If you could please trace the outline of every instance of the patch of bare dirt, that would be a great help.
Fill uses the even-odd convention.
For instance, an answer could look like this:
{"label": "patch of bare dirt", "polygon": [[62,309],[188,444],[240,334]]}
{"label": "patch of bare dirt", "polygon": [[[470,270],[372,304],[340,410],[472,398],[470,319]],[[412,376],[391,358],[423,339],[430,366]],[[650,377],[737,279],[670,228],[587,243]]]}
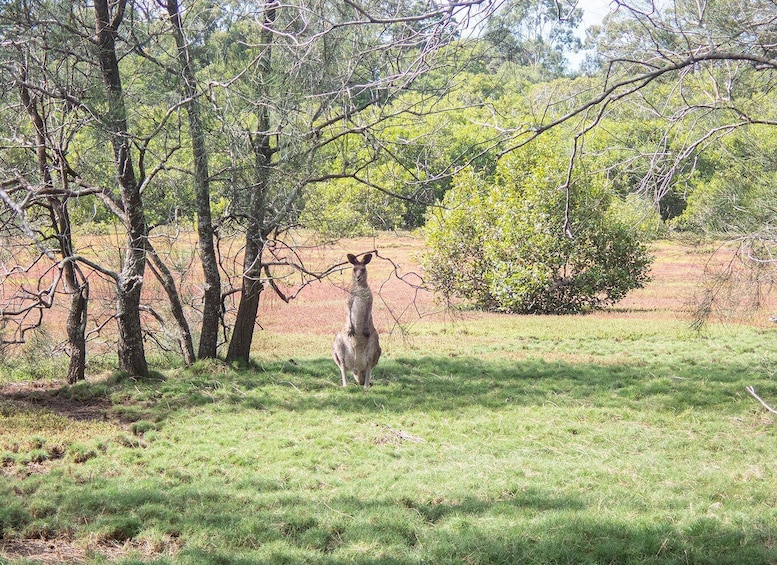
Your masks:
{"label": "patch of bare dirt", "polygon": [[79,421],[106,420],[109,409],[111,405],[107,398],[94,398],[86,400],[69,397],[62,392],[69,386],[64,381],[26,381],[9,383],[0,387],[0,399],[4,398],[22,406],[27,406],[31,408],[43,408],[64,417]]}
{"label": "patch of bare dirt", "polygon": [[150,544],[135,542],[103,542],[84,546],[83,542],[75,542],[64,539],[45,540],[41,539],[0,540],[0,563],[3,559],[26,560],[46,564],[75,564],[86,563],[91,556],[100,555],[112,561],[124,558],[131,554],[136,555],[142,559],[151,559],[157,557],[174,555],[178,549],[175,544],[161,547],[154,547]]}
{"label": "patch of bare dirt", "polygon": [[0,547],[0,556],[10,559],[25,559],[43,563],[82,563],[86,561],[86,552],[81,548],[68,541],[60,540],[28,540],[14,540],[4,541]]}

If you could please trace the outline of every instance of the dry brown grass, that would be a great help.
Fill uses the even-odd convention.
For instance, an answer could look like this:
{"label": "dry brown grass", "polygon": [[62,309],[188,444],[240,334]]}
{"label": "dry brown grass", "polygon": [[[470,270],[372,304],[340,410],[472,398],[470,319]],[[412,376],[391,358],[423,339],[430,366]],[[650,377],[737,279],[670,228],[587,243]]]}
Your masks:
{"label": "dry brown grass", "polygon": [[[342,241],[336,246],[323,250],[319,259],[324,264],[343,262],[346,252],[364,252],[377,250],[379,256],[370,265],[370,284],[376,296],[375,311],[376,324],[380,332],[396,331],[398,324],[414,324],[418,322],[486,318],[492,314],[473,312],[452,312],[445,309],[430,292],[413,288],[424,277],[418,259],[423,250],[423,239],[406,235],[384,235],[379,238],[366,238]],[[653,245],[655,259],[651,269],[651,280],[644,288],[633,291],[622,301],[613,307],[591,315],[595,317],[636,317],[654,319],[691,320],[708,276],[729,263],[733,251],[729,248],[696,247],[676,242],[661,241]],[[340,327],[349,273],[347,268],[342,274],[305,289],[296,301],[287,305],[269,293],[265,296],[258,321],[266,331],[273,333],[307,333],[325,335],[334,334]],[[719,312],[717,317],[761,326],[770,324],[769,316],[777,306],[774,292],[766,292],[757,309]]]}
{"label": "dry brown grass", "polygon": [[[423,273],[418,262],[424,242],[419,236],[403,233],[344,240],[328,245],[319,244],[311,234],[299,233],[293,236],[296,250],[310,272],[323,272],[338,264],[342,269],[327,277],[300,287],[302,279],[299,273],[291,269],[277,282],[284,292],[296,296],[287,305],[268,287],[262,295],[257,323],[260,332],[255,335],[255,351],[272,354],[275,349],[283,356],[285,336],[305,334],[318,349],[339,330],[344,321],[344,304],[351,270],[345,259],[346,253],[377,253],[369,268],[369,281],[375,295],[374,315],[377,328],[384,335],[401,335],[415,324],[432,321],[485,319],[491,314],[448,310],[428,291],[423,289]],[[625,317],[692,320],[694,308],[701,298],[705,276],[727,264],[731,256],[731,248],[694,247],[676,242],[659,242],[654,245],[655,262],[652,267],[652,281],[644,288],[632,292],[618,305],[592,315],[600,318]],[[183,300],[196,305],[201,297],[201,274],[192,250],[196,248],[193,233],[158,235],[153,243],[171,266],[178,279]],[[113,295],[112,282],[103,275],[94,272],[89,276],[91,287],[89,351],[91,355],[114,352]],[[743,289],[731,287],[718,298],[718,319],[760,325],[770,325],[769,317],[775,308],[774,293],[768,289],[760,297],[756,308],[749,307]],[[116,269],[120,261],[121,241],[115,236],[91,236],[81,236],[79,244],[91,258],[101,257],[110,266]],[[46,313],[46,329],[53,345],[64,341],[65,296],[58,296],[55,306]],[[223,282],[237,284],[240,270],[241,239],[226,242],[223,264],[228,275]],[[167,300],[158,282],[147,272],[144,288],[144,302],[163,314],[167,311]],[[26,273],[8,279],[0,289],[8,297],[14,290],[13,283],[30,284],[46,267],[45,260]],[[196,331],[198,322],[196,311],[190,308],[191,327]],[[146,325],[154,330],[158,323],[150,316],[145,316]],[[233,311],[238,294],[229,305]]]}
{"label": "dry brown grass", "polygon": [[111,562],[130,557],[147,560],[161,557],[166,555],[171,556],[175,554],[177,548],[173,546],[161,549],[150,544],[131,542],[102,542],[85,544],[66,539],[37,540],[33,539],[11,540],[2,541],[0,548],[0,557],[5,556],[9,559],[45,564],[78,564],[88,562],[91,556],[98,556]]}

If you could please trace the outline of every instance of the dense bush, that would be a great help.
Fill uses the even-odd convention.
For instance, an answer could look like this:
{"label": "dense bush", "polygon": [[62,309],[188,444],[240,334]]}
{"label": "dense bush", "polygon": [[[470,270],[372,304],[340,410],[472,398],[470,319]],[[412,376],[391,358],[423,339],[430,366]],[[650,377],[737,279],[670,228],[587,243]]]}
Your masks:
{"label": "dense bush", "polygon": [[633,289],[642,287],[647,280],[650,260],[643,232],[627,224],[615,210],[623,210],[622,202],[612,207],[614,197],[600,177],[577,170],[577,182],[567,191],[562,189],[568,161],[556,139],[532,145],[532,150],[518,152],[501,161],[495,179],[489,182],[471,171],[461,173],[439,207],[429,212],[427,222],[427,251],[422,261],[432,284],[447,300],[460,300],[483,309],[515,313],[575,313],[615,303]]}
{"label": "dense bush", "polygon": [[405,202],[350,179],[339,179],[310,187],[306,195],[305,206],[300,219],[301,224],[331,238],[360,236],[370,234],[377,230],[393,230],[403,227],[403,216],[405,212]]}
{"label": "dense bush", "polygon": [[673,227],[679,230],[705,234],[714,238],[739,238],[747,234],[758,233],[772,240],[769,227],[774,221],[774,203],[777,193],[777,144],[772,129],[752,127],[720,141],[718,145],[710,149],[705,162],[706,166],[691,177],[688,186],[689,190],[688,205],[683,214],[673,221]]}

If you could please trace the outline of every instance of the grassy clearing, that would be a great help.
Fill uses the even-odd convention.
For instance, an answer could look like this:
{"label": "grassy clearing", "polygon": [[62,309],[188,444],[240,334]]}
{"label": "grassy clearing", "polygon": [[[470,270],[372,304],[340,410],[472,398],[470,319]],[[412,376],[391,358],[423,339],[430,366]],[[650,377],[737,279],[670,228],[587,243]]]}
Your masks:
{"label": "grassy clearing", "polygon": [[[388,266],[377,260],[371,276],[383,299],[376,304],[384,351],[372,390],[338,388],[339,375],[327,352],[343,305],[337,287],[320,285],[290,308],[265,302],[267,331],[258,334],[255,367],[243,370],[205,362],[184,370],[167,364],[146,383],[109,372],[110,358],[92,357],[90,382],[66,388],[56,382],[63,366],[47,354],[50,340],[38,340],[21,356],[0,361],[0,563],[61,562],[114,563],[396,563],[777,563],[777,511],[773,420],[743,389],[749,385],[777,405],[777,341],[772,327],[714,324],[700,337],[678,318],[699,271],[700,257],[670,245],[658,249],[655,283],[631,296],[611,312],[579,317],[515,317],[464,313],[455,322],[436,315],[407,326],[409,334],[389,334],[393,318],[384,309],[404,310],[408,288],[392,284]],[[395,260],[411,252],[415,241],[380,242]],[[351,244],[347,250],[375,247],[372,242]]]}
{"label": "grassy clearing", "polygon": [[[33,403],[0,396],[0,451],[4,460],[0,485],[0,536],[7,542],[36,538],[68,543],[76,559],[93,563],[457,563],[767,563],[777,561],[777,482],[773,420],[743,390],[751,384],[767,399],[777,399],[777,339],[773,331],[741,326],[714,326],[704,338],[690,333],[684,323],[629,318],[585,317],[548,318],[495,316],[462,322],[417,325],[409,338],[387,336],[375,386],[366,393],[355,386],[339,389],[336,366],[327,356],[298,356],[328,349],[328,337],[287,335],[251,369],[240,370],[213,363],[163,371],[147,383],[115,376],[74,387],[43,391]],[[88,403],[98,416],[75,423],[65,411]]]}

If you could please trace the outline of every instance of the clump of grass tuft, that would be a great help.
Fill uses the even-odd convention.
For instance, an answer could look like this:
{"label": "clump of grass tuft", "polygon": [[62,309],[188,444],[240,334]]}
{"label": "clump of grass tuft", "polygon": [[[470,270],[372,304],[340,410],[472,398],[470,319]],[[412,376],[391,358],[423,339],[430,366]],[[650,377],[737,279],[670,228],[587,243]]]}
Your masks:
{"label": "clump of grass tuft", "polygon": [[138,535],[144,527],[140,519],[134,516],[117,516],[104,516],[98,519],[92,529],[94,537],[98,542],[125,542],[132,539]]}
{"label": "clump of grass tuft", "polygon": [[49,459],[49,454],[46,450],[40,449],[33,449],[20,456],[19,461],[23,464],[35,463],[39,464],[44,462]]}
{"label": "clump of grass tuft", "polygon": [[110,389],[108,384],[104,382],[96,382],[94,383],[82,381],[66,388],[60,393],[63,397],[78,401],[84,402],[90,400],[107,398]]}
{"label": "clump of grass tuft", "polygon": [[92,447],[82,444],[75,443],[70,445],[67,451],[66,458],[76,464],[85,462],[98,456],[98,450]]}
{"label": "clump of grass tuft", "polygon": [[139,420],[131,423],[130,429],[134,435],[139,436],[144,436],[147,432],[156,430],[157,426],[152,422],[144,420]]}
{"label": "clump of grass tuft", "polygon": [[[31,518],[20,502],[9,500],[7,504],[0,505],[0,537],[4,538],[10,538],[20,533],[20,529],[29,522]],[[3,492],[5,498],[7,498],[7,494]]]}
{"label": "clump of grass tuft", "polygon": [[125,434],[120,434],[122,435],[117,436],[115,440],[118,445],[128,448],[134,449],[141,448],[146,446],[145,442],[140,439],[136,437],[131,437]]}

